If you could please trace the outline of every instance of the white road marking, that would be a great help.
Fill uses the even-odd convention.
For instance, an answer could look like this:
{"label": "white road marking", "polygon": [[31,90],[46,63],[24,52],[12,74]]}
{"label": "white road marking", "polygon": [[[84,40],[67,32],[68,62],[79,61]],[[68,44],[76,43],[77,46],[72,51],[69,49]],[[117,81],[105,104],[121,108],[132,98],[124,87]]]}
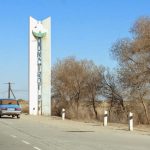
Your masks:
{"label": "white road marking", "polygon": [[22,140],[22,142],[28,145],[30,144],[30,143],[24,140]]}
{"label": "white road marking", "polygon": [[11,137],[16,138],[18,136],[12,135],[10,135]]}
{"label": "white road marking", "polygon": [[37,150],[41,150],[41,149],[37,147],[32,147]]}

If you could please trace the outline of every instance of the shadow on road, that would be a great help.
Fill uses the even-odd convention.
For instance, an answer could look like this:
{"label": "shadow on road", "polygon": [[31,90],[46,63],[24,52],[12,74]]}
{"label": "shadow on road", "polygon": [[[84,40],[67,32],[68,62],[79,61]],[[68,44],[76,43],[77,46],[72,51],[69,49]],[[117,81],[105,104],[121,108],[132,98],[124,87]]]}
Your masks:
{"label": "shadow on road", "polygon": [[9,116],[7,117],[1,117],[0,119],[17,119],[14,117],[13,118],[10,116],[9,118]]}

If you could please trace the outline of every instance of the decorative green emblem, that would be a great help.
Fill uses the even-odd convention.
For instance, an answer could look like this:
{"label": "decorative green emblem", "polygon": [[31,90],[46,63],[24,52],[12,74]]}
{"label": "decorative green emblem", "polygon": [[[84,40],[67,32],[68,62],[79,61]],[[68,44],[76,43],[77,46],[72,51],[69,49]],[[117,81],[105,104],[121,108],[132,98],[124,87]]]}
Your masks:
{"label": "decorative green emblem", "polygon": [[42,38],[45,36],[46,36],[46,30],[44,29],[42,24],[40,23],[42,22],[38,22],[34,29],[33,28],[32,32],[35,37]]}

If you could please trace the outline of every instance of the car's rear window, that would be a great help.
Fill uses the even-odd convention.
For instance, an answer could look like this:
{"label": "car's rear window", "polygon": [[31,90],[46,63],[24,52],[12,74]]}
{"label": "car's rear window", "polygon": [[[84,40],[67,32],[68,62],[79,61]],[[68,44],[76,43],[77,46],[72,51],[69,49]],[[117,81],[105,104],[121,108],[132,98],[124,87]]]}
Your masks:
{"label": "car's rear window", "polygon": [[1,103],[3,105],[10,105],[8,104],[13,105],[18,105],[18,102],[15,100],[2,100]]}

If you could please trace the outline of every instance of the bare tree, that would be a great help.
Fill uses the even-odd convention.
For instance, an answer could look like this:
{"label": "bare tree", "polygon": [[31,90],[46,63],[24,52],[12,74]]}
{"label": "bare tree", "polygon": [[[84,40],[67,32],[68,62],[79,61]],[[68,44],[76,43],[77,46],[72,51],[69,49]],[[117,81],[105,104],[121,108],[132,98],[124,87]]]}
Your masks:
{"label": "bare tree", "polygon": [[86,86],[86,90],[87,94],[86,93],[84,94],[88,95],[88,99],[93,102],[92,103],[92,104],[95,115],[95,118],[98,119],[98,116],[96,108],[96,103],[98,100],[101,94],[101,91],[103,84],[102,85],[103,77],[104,67],[100,66],[99,67],[95,65],[92,61],[90,63],[89,60],[86,64],[87,80],[85,82]]}
{"label": "bare tree", "polygon": [[79,101],[80,101],[82,96],[83,96],[83,93],[85,86],[86,77],[87,75],[85,71],[84,64],[82,61],[77,61],[74,57],[70,57],[60,61],[58,61],[56,65],[54,65],[52,72],[52,81],[53,92],[54,90],[56,94],[60,95],[63,100],[69,101],[72,103],[74,103],[75,101],[76,107],[76,113],[78,119],[78,115]]}
{"label": "bare tree", "polygon": [[67,101],[69,101],[72,107],[76,104],[76,116],[78,119],[78,113],[79,105],[81,101],[88,102],[86,103],[92,102],[92,105],[96,120],[97,118],[98,120],[98,116],[96,108],[96,104],[101,92],[102,84],[103,71],[103,67],[99,67],[96,65],[91,61],[86,60],[82,60],[78,61],[74,57],[70,57],[60,61],[59,61],[53,66],[52,73],[52,83],[53,95],[55,95],[55,97],[59,97],[59,99]]}
{"label": "bare tree", "polygon": [[103,95],[106,99],[106,100],[110,102],[110,106],[109,111],[110,119],[111,121],[111,115],[112,107],[116,113],[117,111],[118,117],[122,112],[126,112],[124,102],[123,95],[123,91],[119,81],[116,74],[110,73],[111,72],[107,69],[105,72],[103,79],[103,87],[102,91]]}
{"label": "bare tree", "polygon": [[149,117],[148,115],[146,106],[143,98],[148,95],[149,88],[150,82],[150,18],[148,17],[142,17],[137,20],[131,29],[132,38],[131,39],[127,38],[122,39],[116,42],[113,46],[111,50],[111,52],[113,55],[118,61],[120,65],[119,75],[120,77],[120,82],[123,83],[125,89],[131,92],[130,93],[133,99],[134,96],[135,90],[139,100],[142,102],[144,111],[145,112],[145,116],[147,119],[147,123],[149,123]]}

